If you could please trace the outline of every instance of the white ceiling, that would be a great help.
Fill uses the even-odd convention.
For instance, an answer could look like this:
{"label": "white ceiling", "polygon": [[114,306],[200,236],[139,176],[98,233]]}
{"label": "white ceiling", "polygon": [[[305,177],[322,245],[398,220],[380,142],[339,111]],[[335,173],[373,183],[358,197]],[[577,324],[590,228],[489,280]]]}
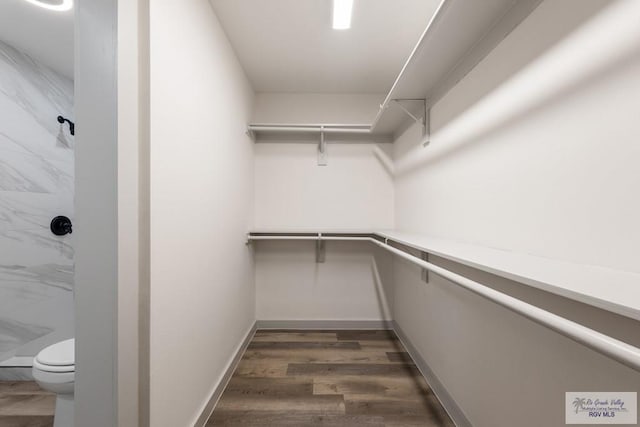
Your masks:
{"label": "white ceiling", "polygon": [[0,0],[0,40],[28,54],[34,58],[69,78],[73,78],[74,38],[74,10],[62,12],[47,10],[29,3],[23,0]]}
{"label": "white ceiling", "polygon": [[384,93],[389,90],[436,8],[440,0],[354,0],[353,16],[351,30],[332,30],[332,0],[211,0],[212,5],[255,90],[261,92],[365,93]]}
{"label": "white ceiling", "polygon": [[[255,90],[259,92],[371,93],[383,93],[388,91],[440,0],[354,0],[354,9],[351,29],[338,31],[331,29],[332,0],[211,0],[213,7]],[[40,8],[23,0],[0,0],[0,40],[21,50],[66,76],[73,78],[74,11],[58,12]]]}

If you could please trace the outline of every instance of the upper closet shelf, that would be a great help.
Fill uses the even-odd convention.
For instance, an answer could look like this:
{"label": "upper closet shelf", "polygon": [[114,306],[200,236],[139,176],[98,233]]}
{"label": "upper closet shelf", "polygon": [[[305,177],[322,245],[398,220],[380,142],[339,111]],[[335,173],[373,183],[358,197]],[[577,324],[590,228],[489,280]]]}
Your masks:
{"label": "upper closet shelf", "polygon": [[425,236],[419,234],[395,231],[382,231],[375,234],[404,245],[509,279],[552,293],[634,319],[640,320],[640,273],[635,273],[597,266],[580,264],[527,254],[496,249]]}
{"label": "upper closet shelf", "polygon": [[[428,109],[440,99],[471,70],[526,17],[534,10],[541,0],[442,0],[436,12],[429,23],[386,97],[372,125],[373,132],[396,134],[407,118],[406,112],[395,104],[400,103],[417,117],[425,115],[428,123]],[[415,100],[425,100],[422,104]]]}
{"label": "upper closet shelf", "polygon": [[273,140],[277,141],[290,140],[316,142],[318,141],[318,135],[323,134],[330,140],[351,141],[356,141],[364,139],[371,140],[371,142],[392,142],[392,134],[373,134],[369,124],[287,124],[261,123],[253,123],[248,125],[248,132],[255,140],[266,141]]}
{"label": "upper closet shelf", "polygon": [[400,132],[404,124],[410,120],[421,123],[426,135],[429,131],[429,109],[434,104],[475,66],[527,16],[534,10],[541,0],[442,0],[390,89],[372,123],[368,124],[292,124],[280,123],[250,124],[248,130],[253,138],[263,141],[288,139],[314,141],[321,132],[334,141],[365,140],[369,142],[391,142]]}

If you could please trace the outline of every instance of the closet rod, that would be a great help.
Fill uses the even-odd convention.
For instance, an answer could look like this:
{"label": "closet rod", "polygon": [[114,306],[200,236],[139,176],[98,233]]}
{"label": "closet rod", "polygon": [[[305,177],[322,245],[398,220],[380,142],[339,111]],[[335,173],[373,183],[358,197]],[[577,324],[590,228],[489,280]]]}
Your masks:
{"label": "closet rod", "polygon": [[372,130],[368,127],[364,128],[352,127],[335,127],[313,126],[271,126],[249,125],[248,130],[252,132],[281,132],[314,133],[318,133],[322,132],[327,133],[337,133],[370,134]]}
{"label": "closet rod", "polygon": [[433,264],[418,258],[396,248],[372,238],[372,242],[402,258],[411,262],[459,285],[487,299],[567,337],[623,364],[635,370],[640,372],[640,349],[621,341],[572,321],[527,303]]}
{"label": "closet rod", "polygon": [[450,0],[441,0],[435,10],[431,18],[402,68],[388,93],[380,106],[378,113],[374,119],[372,126],[373,130],[377,125],[385,111],[390,105],[393,99],[397,97],[396,92],[401,81],[405,76],[409,68],[416,60],[420,52],[423,48],[430,35],[433,31],[443,16],[446,9],[444,4],[450,5]]}
{"label": "closet rod", "polygon": [[635,370],[640,372],[640,349],[624,342],[557,315],[495,290],[472,280],[414,256],[372,237],[329,236],[324,237],[319,234],[315,236],[290,236],[284,235],[266,236],[248,236],[248,240],[366,240],[410,262],[428,270],[470,291],[569,338],[621,363]]}
{"label": "closet rod", "polygon": [[247,239],[251,241],[256,240],[309,240],[314,241],[318,240],[329,241],[369,241],[372,239],[369,237],[359,237],[347,236],[343,237],[339,236],[321,236],[317,235],[301,236],[291,236],[283,235],[279,236],[249,236]]}

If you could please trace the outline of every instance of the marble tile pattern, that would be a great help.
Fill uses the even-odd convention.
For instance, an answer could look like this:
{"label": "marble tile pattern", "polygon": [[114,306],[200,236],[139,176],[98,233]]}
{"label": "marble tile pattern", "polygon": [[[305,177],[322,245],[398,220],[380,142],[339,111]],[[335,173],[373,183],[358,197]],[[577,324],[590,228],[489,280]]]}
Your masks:
{"label": "marble tile pattern", "polygon": [[[67,126],[60,125],[55,118],[60,115],[73,119],[73,82],[0,41],[0,361],[16,356],[32,356],[45,346],[73,335],[73,294],[74,256],[72,235],[60,237],[53,235],[49,229],[50,220],[57,215],[65,215],[73,219],[74,171],[74,141]],[[4,370],[0,367],[0,380]]]}

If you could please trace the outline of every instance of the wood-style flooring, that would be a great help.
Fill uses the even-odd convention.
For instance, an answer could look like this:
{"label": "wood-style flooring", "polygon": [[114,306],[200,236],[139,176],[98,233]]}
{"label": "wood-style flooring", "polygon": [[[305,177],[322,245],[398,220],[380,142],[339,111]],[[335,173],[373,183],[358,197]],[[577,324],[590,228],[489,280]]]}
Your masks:
{"label": "wood-style flooring", "polygon": [[[293,331],[271,330],[257,332],[224,392],[207,426],[296,427],[316,426],[347,427],[454,426],[403,348],[392,331]],[[35,382],[0,382],[0,427],[52,427],[56,395],[41,390]]]}
{"label": "wood-style flooring", "polygon": [[49,393],[41,390],[35,382],[17,381],[0,381],[0,427],[49,427],[53,426],[53,417],[55,409],[55,394]]}
{"label": "wood-style flooring", "polygon": [[392,331],[309,331],[261,330],[255,335],[206,426],[253,426],[269,427],[292,426],[323,426],[340,427],[353,426],[376,427],[425,426],[430,427],[454,425]]}

